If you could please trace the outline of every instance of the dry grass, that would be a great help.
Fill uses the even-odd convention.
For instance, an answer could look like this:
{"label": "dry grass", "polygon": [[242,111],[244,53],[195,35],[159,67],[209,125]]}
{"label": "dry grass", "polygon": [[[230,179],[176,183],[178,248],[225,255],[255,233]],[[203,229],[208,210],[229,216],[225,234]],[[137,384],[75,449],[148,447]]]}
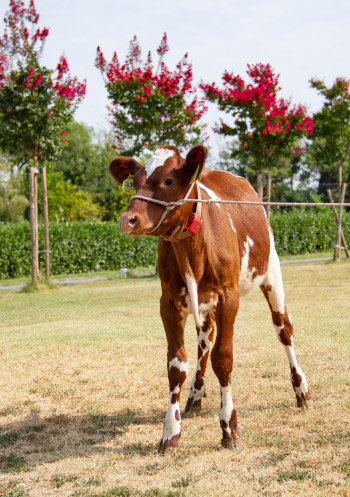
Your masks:
{"label": "dry grass", "polygon": [[[218,420],[219,392],[217,381],[209,366],[207,396],[201,415],[184,419],[181,446],[175,457],[159,456],[156,451],[167,405],[166,345],[158,309],[160,286],[157,280],[111,280],[47,291],[39,295],[0,291],[0,496],[13,497],[65,496],[86,497],[138,496],[142,497],[201,496],[350,496],[349,424],[350,390],[349,359],[350,263],[283,265],[288,308],[294,319],[298,360],[307,376],[315,402],[315,410],[300,410],[296,408],[285,354],[274,333],[266,303],[259,291],[243,300],[236,328],[234,354],[233,388],[245,450],[235,453],[220,448],[221,433]],[[192,374],[195,364],[196,342],[193,322],[191,318],[187,326],[186,339]],[[186,401],[189,384],[187,380],[182,399],[182,408]]]}

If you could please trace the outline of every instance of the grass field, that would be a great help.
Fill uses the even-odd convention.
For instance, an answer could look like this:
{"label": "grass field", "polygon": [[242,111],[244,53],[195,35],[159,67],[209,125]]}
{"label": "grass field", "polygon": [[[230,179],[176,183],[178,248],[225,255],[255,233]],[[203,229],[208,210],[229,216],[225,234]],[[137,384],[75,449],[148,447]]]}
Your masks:
{"label": "grass field", "polygon": [[[158,279],[122,280],[117,278],[66,287],[37,294],[27,294],[12,290],[0,290],[0,497],[44,497],[48,496],[95,497],[130,496],[148,497],[213,496],[349,496],[350,490],[350,263],[284,264],[283,269],[288,310],[292,314],[296,333],[295,344],[299,363],[306,374],[315,403],[315,409],[301,410],[297,408],[290,380],[287,358],[275,335],[267,306],[259,291],[242,300],[235,332],[232,384],[244,448],[240,453],[220,448],[221,432],[218,417],[220,402],[218,383],[209,366],[207,377],[207,397],[200,415],[183,419],[180,446],[176,456],[160,456],[157,452],[168,396],[166,368],[166,343],[159,314],[160,285]],[[192,317],[186,326],[186,344],[190,359],[190,375],[194,371],[197,347]],[[182,409],[186,403],[190,380],[183,390]]]}

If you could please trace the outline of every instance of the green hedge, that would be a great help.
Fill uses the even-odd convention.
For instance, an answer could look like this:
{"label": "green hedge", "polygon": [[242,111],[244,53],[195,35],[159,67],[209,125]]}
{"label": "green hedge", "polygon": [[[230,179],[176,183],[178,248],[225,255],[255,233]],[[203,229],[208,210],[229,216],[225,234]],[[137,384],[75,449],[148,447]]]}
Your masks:
{"label": "green hedge", "polygon": [[[334,216],[330,208],[326,207],[322,208],[317,208],[317,211],[308,209],[303,210],[295,209],[292,211],[271,214],[271,224],[274,234],[277,251],[279,255],[311,253],[313,252],[330,250],[333,249],[336,232],[336,225]],[[343,222],[342,224],[345,237],[348,245],[350,241],[350,212],[343,213]]]}
{"label": "green hedge", "polygon": [[[50,223],[50,230],[51,270],[52,274],[68,273],[80,273],[97,270],[116,270],[122,267],[150,266],[156,264],[157,256],[157,237],[128,237],[120,232],[117,224],[112,222],[99,223],[77,222],[75,223]],[[277,250],[280,255],[306,253],[331,249],[334,243],[336,227],[332,212],[324,210],[316,212],[310,211],[293,211],[272,214],[271,223],[274,232]],[[29,223],[5,224],[0,223],[0,278],[9,278],[22,276],[30,274],[30,228]],[[350,244],[350,213],[345,213],[343,227],[348,244]],[[39,232],[40,245],[39,250],[44,250],[43,243],[43,231],[41,226]],[[40,265],[44,266],[44,253],[40,252]]]}
{"label": "green hedge", "polygon": [[[100,223],[77,222],[73,223],[50,223],[51,274],[68,273],[80,273],[98,270],[113,270],[122,267],[129,267],[156,265],[157,257],[157,237],[128,237],[120,232],[117,223],[111,222]],[[12,224],[0,224],[0,278],[11,278],[30,274],[31,269],[30,248],[30,223]],[[43,229],[40,225],[39,230],[40,250],[44,250],[43,243]],[[40,252],[39,257],[40,266],[44,266],[44,253]]]}

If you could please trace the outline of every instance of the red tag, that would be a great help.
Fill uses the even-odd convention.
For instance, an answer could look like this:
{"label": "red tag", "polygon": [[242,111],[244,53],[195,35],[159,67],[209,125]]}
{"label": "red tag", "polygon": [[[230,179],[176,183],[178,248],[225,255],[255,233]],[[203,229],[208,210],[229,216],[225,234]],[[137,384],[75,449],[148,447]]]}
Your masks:
{"label": "red tag", "polygon": [[198,217],[195,213],[192,212],[190,215],[186,226],[185,229],[195,234],[202,223],[202,219]]}

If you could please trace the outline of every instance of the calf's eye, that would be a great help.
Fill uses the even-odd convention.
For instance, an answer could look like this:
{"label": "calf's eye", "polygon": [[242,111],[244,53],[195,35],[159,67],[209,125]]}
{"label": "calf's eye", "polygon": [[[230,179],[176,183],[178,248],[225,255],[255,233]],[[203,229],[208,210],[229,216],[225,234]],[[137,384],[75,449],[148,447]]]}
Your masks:
{"label": "calf's eye", "polygon": [[171,178],[167,178],[165,181],[165,185],[168,186],[172,185],[174,180]]}

